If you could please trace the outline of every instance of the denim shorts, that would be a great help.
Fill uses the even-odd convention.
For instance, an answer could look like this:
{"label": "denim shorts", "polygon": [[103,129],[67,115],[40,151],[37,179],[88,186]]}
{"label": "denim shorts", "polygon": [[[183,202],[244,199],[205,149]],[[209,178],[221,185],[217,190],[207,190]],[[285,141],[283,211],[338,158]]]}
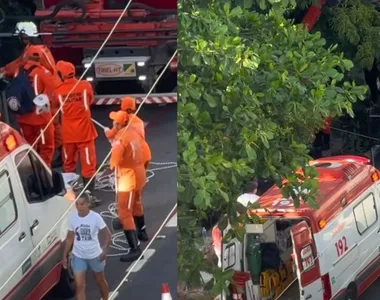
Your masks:
{"label": "denim shorts", "polygon": [[105,260],[101,262],[100,263],[99,257],[98,257],[91,259],[85,259],[79,258],[74,255],[72,255],[71,261],[71,265],[73,272],[84,272],[88,270],[89,269],[94,272],[98,273],[104,271],[105,265]]}

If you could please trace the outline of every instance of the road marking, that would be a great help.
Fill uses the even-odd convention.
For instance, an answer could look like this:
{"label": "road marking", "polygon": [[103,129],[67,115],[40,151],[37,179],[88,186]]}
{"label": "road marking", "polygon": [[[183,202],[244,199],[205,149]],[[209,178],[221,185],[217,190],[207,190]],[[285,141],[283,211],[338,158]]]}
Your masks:
{"label": "road marking", "polygon": [[177,213],[175,213],[175,215],[170,219],[166,225],[166,227],[177,227]]}
{"label": "road marking", "polygon": [[150,123],[148,122],[144,122],[144,128]]}
{"label": "road marking", "polygon": [[[111,298],[110,296],[115,292],[112,291],[110,292],[109,293],[109,300],[112,300],[116,298],[119,294],[119,293],[120,292],[116,291],[114,296]],[[102,300],[101,298],[100,300]]]}
{"label": "road marking", "polygon": [[[138,261],[135,265],[133,264],[130,265],[126,271],[127,272],[135,273],[136,272],[140,271],[147,261],[153,256],[156,251],[155,249],[147,249],[147,250],[144,255],[144,258]],[[132,268],[133,265],[133,270]]]}

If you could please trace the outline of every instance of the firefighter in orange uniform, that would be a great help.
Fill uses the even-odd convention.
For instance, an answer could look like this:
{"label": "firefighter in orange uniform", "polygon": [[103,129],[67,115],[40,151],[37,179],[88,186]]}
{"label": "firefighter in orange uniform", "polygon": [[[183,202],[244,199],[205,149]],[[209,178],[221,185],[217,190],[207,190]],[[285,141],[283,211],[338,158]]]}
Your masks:
{"label": "firefighter in orange uniform", "polygon": [[133,127],[127,127],[129,116],[127,112],[121,111],[110,113],[110,117],[114,122],[114,126],[117,132],[112,141],[112,150],[110,162],[111,169],[116,169],[117,191],[117,202],[119,218],[123,228],[125,235],[130,247],[130,252],[119,259],[123,262],[130,262],[134,261],[140,256],[141,252],[139,245],[138,236],[134,217],[134,213],[142,213],[142,208],[141,203],[136,203],[136,191],[142,190],[146,182],[146,175],[141,146],[142,138]]}
{"label": "firefighter in orange uniform", "polygon": [[[40,62],[42,66],[43,66],[50,71],[49,86],[49,90],[46,91],[47,96],[49,97],[50,103],[50,107],[52,116],[55,116],[59,108],[59,104],[52,96],[55,89],[59,87],[62,83],[62,81],[58,74],[56,67],[55,60],[51,52],[47,46],[42,44],[37,45],[33,45],[29,43],[26,47],[24,51],[27,51],[28,48],[32,46],[39,49],[41,54],[41,58]],[[60,167],[62,164],[62,140],[60,124],[58,115],[53,122],[54,129],[55,149],[58,153],[58,158],[52,162],[53,167]]]}
{"label": "firefighter in orange uniform", "polygon": [[[33,51],[39,54],[39,64],[45,68],[50,71],[50,73],[46,73],[45,77],[49,84],[44,92],[48,97],[50,101],[50,107],[52,116],[55,115],[59,108],[59,103],[52,102],[52,94],[54,91],[62,82],[58,75],[55,64],[55,60],[51,52],[48,47],[42,44],[34,45],[29,42],[29,39],[24,39],[27,44],[24,50],[22,55],[17,59],[6,65],[3,70],[3,75],[10,78],[14,77],[19,67],[24,65],[26,61],[25,61],[24,57],[28,52]],[[59,119],[58,115],[54,120],[53,124],[54,126],[54,131],[55,147],[58,153],[59,160],[53,161],[53,167],[60,167],[61,163],[61,156],[62,140]],[[33,47],[30,50],[29,47]]]}
{"label": "firefighter in orange uniform", "polygon": [[57,75],[57,71],[55,67],[55,62],[54,58],[49,49],[46,45],[40,44],[32,44],[28,42],[24,50],[20,56],[15,60],[9,63],[3,68],[4,76],[13,78],[20,66],[22,66],[25,62],[24,57],[27,52],[28,52],[28,48],[31,47],[35,50],[38,49],[38,53],[40,54],[40,64],[48,70],[49,70],[52,75]]}
{"label": "firefighter in orange uniform", "polygon": [[[131,126],[133,126],[143,138],[145,142],[143,145],[144,164],[146,169],[147,169],[151,160],[151,151],[149,146],[145,138],[145,126],[143,120],[141,119],[136,115],[132,120]],[[130,97],[126,97],[122,99],[121,105],[121,109],[122,111],[126,111],[129,115],[135,114],[136,110],[136,101],[134,98]]]}
{"label": "firefighter in orange uniform", "polygon": [[[136,117],[130,118],[131,122],[130,126],[135,128],[136,131],[141,135],[144,140],[142,147],[143,147],[144,164],[146,169],[147,169],[151,160],[151,151],[149,146],[145,138],[145,128],[143,120],[136,115],[134,116]],[[136,102],[134,98],[130,97],[124,97],[121,102],[121,109],[122,111],[126,111],[129,115],[135,114],[136,108]],[[113,128],[109,130],[107,128],[106,132],[106,136],[108,139],[112,139],[114,135],[115,135],[117,131],[115,127],[113,127]]]}
{"label": "firefighter in orange uniform", "polygon": [[[56,66],[55,60],[51,52],[47,46],[43,45],[36,45],[33,47],[40,47],[42,55],[41,60],[41,64],[50,71],[51,75],[50,80],[49,78],[51,90],[47,91],[50,100],[50,107],[52,116],[55,116],[59,109],[60,105],[53,96],[52,96],[54,92],[63,82],[58,73]],[[58,154],[56,158],[53,162],[53,167],[60,167],[62,164],[62,139],[60,121],[59,113],[54,119],[53,123],[54,127],[55,145],[55,149]],[[31,46],[29,44],[27,47]]]}
{"label": "firefighter in orange uniform", "polygon": [[[135,129],[142,139],[141,143],[143,159],[145,169],[146,171],[151,160],[151,151],[149,146],[145,139],[145,134],[144,123],[136,114],[132,119],[132,116],[136,110],[136,103],[134,98],[128,97],[122,98],[121,106],[121,110],[127,112],[129,116],[130,122],[130,127]],[[140,190],[136,190],[135,201],[135,205],[136,209],[133,213],[135,221],[137,227],[138,235],[139,240],[144,241],[148,241],[149,239],[146,230],[145,220],[142,199],[144,184]],[[114,126],[111,130],[106,130],[106,136],[109,140],[113,138],[117,132],[117,127]]]}
{"label": "firefighter in orange uniform", "polygon": [[[37,152],[50,168],[53,159],[54,151],[54,127],[51,123],[44,131],[52,116],[50,111],[38,113],[34,111],[26,114],[17,116],[17,120],[19,124],[21,133],[29,144],[33,144],[41,134],[41,137],[36,145]],[[51,80],[52,73],[40,64],[42,55],[40,47],[31,45],[25,50],[23,58],[24,62],[23,64],[26,71],[33,67],[29,74],[30,83],[34,89],[36,95],[45,94],[49,97],[49,93],[53,88]]]}
{"label": "firefighter in orange uniform", "polygon": [[[54,93],[54,101],[58,101],[62,107],[61,114],[62,120],[61,131],[62,129],[63,155],[63,172],[75,172],[77,165],[77,159],[79,154],[84,187],[85,187],[96,172],[96,157],[95,140],[97,137],[97,132],[91,119],[91,112],[90,107],[94,99],[92,86],[86,81],[78,81],[75,77],[75,68],[70,62],[60,61],[57,64],[57,69],[60,75],[63,80],[63,84],[56,89]],[[86,189],[91,193],[94,205],[98,204],[99,200],[94,195],[95,180],[94,178]]]}
{"label": "firefighter in orange uniform", "polygon": [[[51,90],[46,91],[47,94],[50,100],[50,107],[52,116],[55,116],[58,110],[60,105],[53,96],[54,91],[63,83],[61,78],[59,77],[58,72],[56,68],[55,60],[50,51],[45,45],[36,45],[33,47],[39,47],[42,54],[41,59],[41,64],[50,71],[51,75],[49,79]],[[59,113],[54,119],[53,123],[54,129],[55,145],[55,149],[58,155],[51,165],[54,167],[61,167],[62,163],[62,139],[60,122]],[[30,48],[30,44],[26,46]]]}

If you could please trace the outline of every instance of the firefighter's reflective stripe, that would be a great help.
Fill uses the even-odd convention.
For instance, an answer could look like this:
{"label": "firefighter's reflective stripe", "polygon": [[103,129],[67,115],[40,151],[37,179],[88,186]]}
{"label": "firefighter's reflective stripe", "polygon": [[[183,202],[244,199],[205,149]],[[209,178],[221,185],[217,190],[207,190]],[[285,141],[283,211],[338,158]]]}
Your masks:
{"label": "firefighter's reflective stripe", "polygon": [[39,95],[38,88],[38,76],[36,73],[34,76],[34,82],[33,87],[34,85],[34,90],[35,96],[38,96]]}
{"label": "firefighter's reflective stripe", "polygon": [[87,92],[86,88],[83,92],[83,99],[84,105],[86,112],[88,109],[87,96]]}
{"label": "firefighter's reflective stripe", "polygon": [[51,69],[54,70],[55,68],[55,63],[54,63],[50,60],[48,55],[47,55],[45,51],[42,52],[42,53],[44,57],[47,61],[49,64]]}
{"label": "firefighter's reflective stripe", "polygon": [[45,145],[45,141],[44,130],[42,129],[40,129],[41,141],[43,145]]}
{"label": "firefighter's reflective stripe", "polygon": [[89,152],[89,148],[87,147],[85,147],[85,154],[86,164],[89,165],[91,164],[90,159]]}
{"label": "firefighter's reflective stripe", "polygon": [[66,162],[68,155],[67,157],[67,153],[64,147],[63,148],[64,159]]}
{"label": "firefighter's reflective stripe", "polygon": [[58,99],[61,107],[61,113],[63,114],[64,113],[63,108],[63,104],[64,104],[63,100],[62,95],[58,95]]}
{"label": "firefighter's reflective stripe", "polygon": [[132,204],[132,200],[133,194],[132,192],[129,192],[128,207],[128,209],[131,209]]}

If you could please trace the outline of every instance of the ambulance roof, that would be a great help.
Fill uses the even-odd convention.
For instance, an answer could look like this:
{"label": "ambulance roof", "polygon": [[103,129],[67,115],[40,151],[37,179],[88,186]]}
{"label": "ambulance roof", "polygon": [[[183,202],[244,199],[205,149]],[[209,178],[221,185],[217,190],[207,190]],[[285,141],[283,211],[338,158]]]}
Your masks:
{"label": "ambulance roof", "polygon": [[26,142],[20,134],[14,129],[5,123],[0,121],[0,161],[2,161],[8,154],[21,145],[26,144]]}
{"label": "ambulance roof", "polygon": [[[369,159],[357,156],[337,156],[318,159],[310,163],[315,166],[318,173],[319,188],[318,195],[316,200],[320,209],[313,210],[305,203],[301,203],[299,208],[295,209],[294,204],[292,199],[284,199],[279,188],[274,186],[259,198],[260,208],[265,208],[273,212],[286,212],[294,211],[300,214],[306,211],[313,211],[313,215],[317,218],[327,220],[331,218],[346,205],[351,202],[366,189],[373,184],[372,174],[377,170],[369,164]],[[342,204],[343,200],[346,204]]]}

